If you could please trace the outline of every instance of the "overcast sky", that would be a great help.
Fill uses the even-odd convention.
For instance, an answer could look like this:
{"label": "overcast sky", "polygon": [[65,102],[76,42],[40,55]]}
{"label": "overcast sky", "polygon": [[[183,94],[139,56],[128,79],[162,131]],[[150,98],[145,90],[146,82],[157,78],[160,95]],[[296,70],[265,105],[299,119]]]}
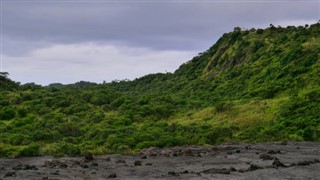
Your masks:
{"label": "overcast sky", "polygon": [[289,0],[285,1],[269,0],[222,1],[208,0],[203,1],[191,0],[172,1],[168,0],[94,0],[90,1],[72,0],[1,0],[1,9],[2,49],[3,71],[10,72],[10,78],[23,83],[32,82],[45,85],[53,82],[72,83],[82,80],[101,83],[103,80],[110,81],[117,79],[133,79],[150,73],[165,72],[173,72],[183,63],[212,46],[223,33],[232,31],[235,26],[249,28],[268,27],[270,23],[283,26],[312,24],[317,22],[320,18],[320,0],[314,0]]}

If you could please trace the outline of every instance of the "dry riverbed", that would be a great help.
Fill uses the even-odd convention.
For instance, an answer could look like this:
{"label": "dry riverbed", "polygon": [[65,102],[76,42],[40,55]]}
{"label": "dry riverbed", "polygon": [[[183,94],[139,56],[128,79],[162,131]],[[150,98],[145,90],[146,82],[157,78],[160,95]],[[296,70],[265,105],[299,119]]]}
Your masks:
{"label": "dry riverbed", "polygon": [[225,144],[213,147],[202,147],[192,146],[158,149],[160,148],[152,148],[146,149],[135,155],[124,156],[120,155],[96,156],[56,158],[46,157],[21,158],[13,159],[0,159],[0,179],[6,180],[13,179],[120,179],[320,179],[320,144],[308,142],[284,142],[280,143],[261,143],[257,144],[233,143]]}

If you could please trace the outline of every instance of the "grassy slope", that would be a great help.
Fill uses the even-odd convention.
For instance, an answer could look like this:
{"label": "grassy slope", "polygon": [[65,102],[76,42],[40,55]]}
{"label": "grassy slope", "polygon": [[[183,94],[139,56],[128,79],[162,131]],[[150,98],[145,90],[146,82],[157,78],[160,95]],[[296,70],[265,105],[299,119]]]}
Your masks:
{"label": "grassy slope", "polygon": [[224,141],[314,140],[320,141],[320,81],[319,76],[320,72],[320,24],[315,24],[308,28],[302,27],[277,28],[271,27],[263,30],[235,31],[223,35],[215,45],[183,65],[174,73],[148,75],[133,81],[124,81],[98,85],[93,83],[81,82],[66,86],[55,84],[49,87],[42,87],[32,84],[18,86],[8,79],[0,79],[1,83],[11,84],[10,88],[1,89],[0,98],[0,156],[11,156],[55,155],[55,156],[84,154],[89,151],[95,154],[100,154],[118,152],[129,152],[138,149],[153,146],[161,147],[188,144],[215,144]]}

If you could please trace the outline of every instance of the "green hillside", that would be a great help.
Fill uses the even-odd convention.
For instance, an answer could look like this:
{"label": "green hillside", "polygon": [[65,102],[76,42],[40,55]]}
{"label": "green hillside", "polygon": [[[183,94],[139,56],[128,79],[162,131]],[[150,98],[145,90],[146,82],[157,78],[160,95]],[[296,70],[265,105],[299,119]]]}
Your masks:
{"label": "green hillside", "polygon": [[9,90],[13,90],[18,88],[19,84],[17,83],[16,83],[7,77],[9,74],[5,72],[0,72],[0,90],[2,91]]}
{"label": "green hillside", "polygon": [[90,152],[94,154],[119,153],[130,153],[139,149],[153,146],[164,147],[190,144],[199,145],[217,144],[226,141],[247,141],[251,142],[293,140],[320,141],[320,23],[308,26],[290,27],[283,28],[271,26],[266,29],[258,29],[242,30],[236,27],[233,32],[224,34],[212,47],[181,66],[173,73],[159,74],[151,74],[132,81],[120,81],[103,84],[99,84],[81,81],[71,85],[54,84],[44,87],[32,83],[21,85],[12,81],[3,73],[0,78],[0,157],[34,156],[38,155],[71,156],[84,154]]}

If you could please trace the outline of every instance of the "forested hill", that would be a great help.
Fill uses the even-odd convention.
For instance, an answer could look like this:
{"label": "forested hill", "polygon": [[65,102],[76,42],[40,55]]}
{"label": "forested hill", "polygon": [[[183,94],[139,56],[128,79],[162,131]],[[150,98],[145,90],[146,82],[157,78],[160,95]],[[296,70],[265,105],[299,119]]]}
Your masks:
{"label": "forested hill", "polygon": [[[259,29],[243,30],[237,28],[232,32],[224,34],[210,49],[205,52],[201,53],[190,61],[184,64],[171,76],[151,75],[137,80],[131,83],[144,85],[147,84],[152,86],[153,84],[147,82],[154,78],[156,82],[160,80],[174,81],[179,84],[190,86],[194,83],[193,90],[203,87],[203,91],[210,89],[209,94],[202,95],[218,97],[225,99],[232,99],[256,97],[267,98],[271,98],[281,92],[290,91],[296,89],[303,89],[303,87],[314,86],[319,85],[320,79],[318,78],[320,70],[319,65],[320,39],[320,32],[319,23],[314,25],[303,27],[298,27],[290,26],[286,28],[276,27],[272,26],[266,29]],[[176,86],[169,85],[167,88],[176,88]]]}
{"label": "forested hill", "polygon": [[151,74],[132,81],[120,81],[102,84],[81,81],[75,84],[65,85],[57,83],[44,87],[32,83],[21,85],[10,80],[5,73],[0,75],[0,156],[12,157],[21,156],[48,155],[60,156],[67,155],[80,155],[90,152],[94,154],[117,153],[127,153],[143,148],[154,146],[163,147],[190,144],[204,145],[220,143],[224,141],[254,141],[303,140],[320,141],[320,23],[316,24],[296,27],[291,26],[284,28],[271,26],[265,29],[256,29],[244,30],[236,27],[233,32],[224,34],[212,47],[181,66],[173,73],[165,73]]}

